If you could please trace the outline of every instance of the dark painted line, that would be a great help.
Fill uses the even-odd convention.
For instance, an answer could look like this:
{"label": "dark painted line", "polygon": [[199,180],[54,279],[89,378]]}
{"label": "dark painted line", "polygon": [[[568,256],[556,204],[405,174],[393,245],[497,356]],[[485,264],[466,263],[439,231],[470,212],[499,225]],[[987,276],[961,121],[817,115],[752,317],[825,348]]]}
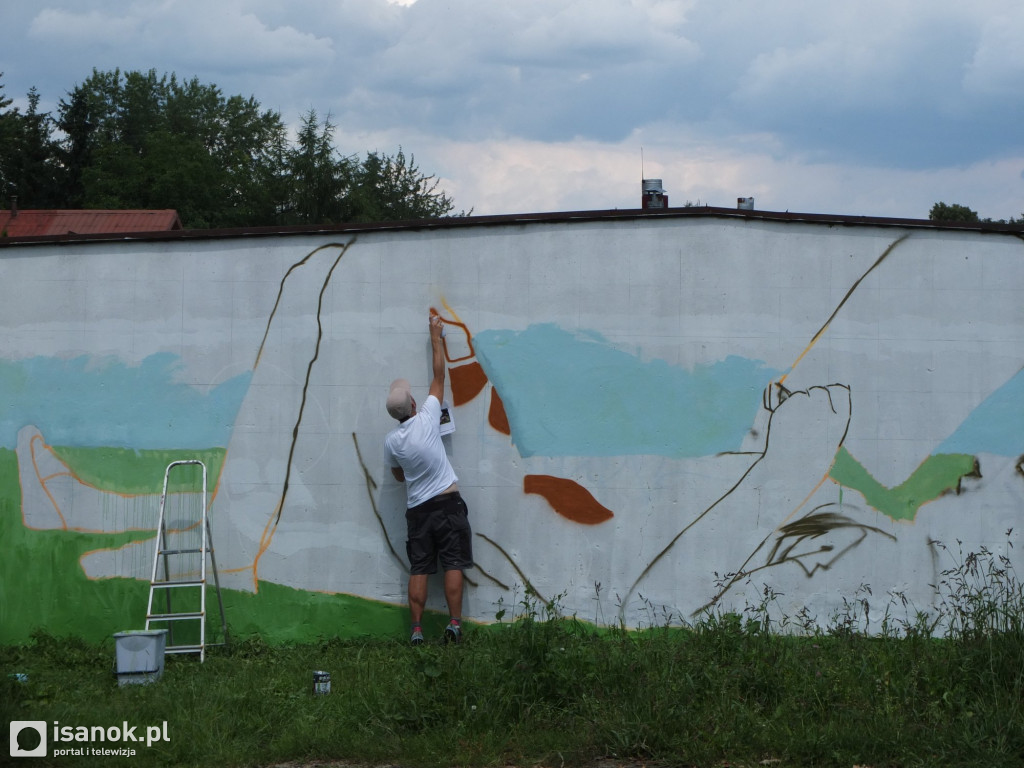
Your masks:
{"label": "dark painted line", "polygon": [[540,599],[543,603],[547,604],[548,602],[535,588],[529,580],[507,552],[496,542],[485,534],[477,533],[476,535],[483,539],[497,549],[506,559],[523,581],[526,588]]}
{"label": "dark painted line", "polygon": [[316,315],[318,332],[314,353],[308,364],[302,391],[302,395],[299,412],[292,434],[292,439],[286,466],[286,472],[276,519],[274,524],[275,528],[280,521],[289,485],[293,458],[300,428],[307,400],[309,384],[314,366],[318,359],[323,335],[322,320],[322,308],[324,295],[328,287],[334,271],[353,240],[348,245],[344,246],[332,265],[322,285],[319,295]]}
{"label": "dark painted line", "polygon": [[377,482],[372,477],[362,457],[356,433],[352,432],[351,434],[359,463],[363,471],[366,482],[368,496],[372,507],[373,513],[379,524],[389,550],[402,569],[408,574],[409,568],[398,554],[392,544],[382,517],[378,509],[373,492],[378,486]]}

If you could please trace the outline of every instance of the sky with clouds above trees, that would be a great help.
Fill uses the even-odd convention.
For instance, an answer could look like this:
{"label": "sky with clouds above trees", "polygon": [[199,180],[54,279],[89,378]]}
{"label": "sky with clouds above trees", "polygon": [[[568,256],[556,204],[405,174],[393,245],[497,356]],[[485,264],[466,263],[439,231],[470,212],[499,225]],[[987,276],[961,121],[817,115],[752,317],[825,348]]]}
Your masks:
{"label": "sky with clouds above trees", "polygon": [[436,175],[458,209],[487,214],[640,207],[641,177],[661,178],[673,206],[688,202],[733,208],[739,196],[753,196],[761,210],[925,218],[933,202],[962,203],[991,219],[1022,217],[1024,201],[1024,5],[1017,0],[864,0],[837,4],[818,0],[450,0],[37,0],[0,0],[0,68],[5,95],[24,109],[28,88],[35,87],[47,112],[96,69],[154,70],[219,86],[226,95],[252,96],[294,128],[310,108],[336,123],[335,142],[344,154],[405,149],[424,173]]}

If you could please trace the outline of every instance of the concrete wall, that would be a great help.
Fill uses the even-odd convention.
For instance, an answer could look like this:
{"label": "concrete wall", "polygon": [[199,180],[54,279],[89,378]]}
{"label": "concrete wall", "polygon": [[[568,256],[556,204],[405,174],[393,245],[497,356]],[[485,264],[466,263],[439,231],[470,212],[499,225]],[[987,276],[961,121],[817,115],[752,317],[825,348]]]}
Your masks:
{"label": "concrete wall", "polygon": [[[627,217],[303,235],[15,246],[1,249],[0,355],[2,492],[0,503],[0,640],[18,640],[34,628],[92,636],[143,624],[164,468],[170,460],[200,457],[209,467],[212,529],[230,625],[274,638],[405,631],[404,491],[385,468],[381,440],[394,423],[382,407],[390,379],[405,375],[424,398],[429,377],[428,310],[435,308],[447,322],[448,394],[456,429],[445,441],[471,513],[477,567],[467,573],[466,617],[483,621],[523,603],[527,590],[584,620],[634,626],[691,619],[703,609],[741,610],[775,594],[774,611],[827,624],[865,600],[875,628],[887,609],[907,618],[940,605],[942,573],[982,547],[1019,563],[1024,493],[1024,245],[1014,234],[691,215],[661,218]],[[197,494],[174,493],[167,502],[180,533],[198,513]],[[439,585],[433,585],[430,608],[443,608]]]}

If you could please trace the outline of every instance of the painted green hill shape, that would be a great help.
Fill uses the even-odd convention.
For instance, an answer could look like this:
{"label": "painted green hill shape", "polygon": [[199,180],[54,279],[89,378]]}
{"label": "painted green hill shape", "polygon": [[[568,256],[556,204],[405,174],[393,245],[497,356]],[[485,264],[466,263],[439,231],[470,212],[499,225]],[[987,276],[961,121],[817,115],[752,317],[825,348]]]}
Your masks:
{"label": "painted green hill shape", "polygon": [[[227,449],[213,448],[198,451],[174,449],[161,450],[149,449],[138,450],[114,447],[92,447],[52,446],[53,453],[70,468],[80,480],[94,487],[117,493],[133,495],[160,494],[166,467],[174,461],[201,460],[207,467],[208,490],[212,492],[220,473]],[[195,490],[202,481],[199,467],[179,467],[172,473],[169,483],[169,492]]]}
{"label": "painted green hill shape", "polygon": [[957,491],[963,477],[980,476],[975,456],[964,454],[937,454],[929,456],[901,485],[889,488],[878,482],[846,448],[842,446],[837,455],[829,477],[841,485],[861,493],[869,505],[894,520],[914,520],[921,506],[947,493]]}
{"label": "painted green hill shape", "polygon": [[[144,627],[149,582],[125,578],[89,579],[79,563],[85,553],[153,538],[153,532],[96,533],[25,528],[22,518],[17,458],[13,450],[0,448],[0,539],[4,544],[4,555],[0,560],[0,645],[28,642],[34,630],[42,629],[55,636],[77,636],[91,642],[111,642],[114,632]],[[407,627],[407,608],[347,594],[321,593],[261,582],[257,594],[227,589],[222,590],[229,630],[235,639],[257,635],[269,643],[301,642],[334,637],[390,636],[404,638]],[[94,449],[55,449],[80,475],[102,486],[116,485],[119,492],[160,493],[165,465],[171,460],[200,457],[215,464],[222,448],[199,453]],[[439,638],[448,617],[432,611],[425,616],[428,631]],[[213,607],[207,629],[219,635],[219,614]],[[212,586],[207,593],[208,606],[217,606]],[[117,469],[104,463],[108,460],[117,461]]]}

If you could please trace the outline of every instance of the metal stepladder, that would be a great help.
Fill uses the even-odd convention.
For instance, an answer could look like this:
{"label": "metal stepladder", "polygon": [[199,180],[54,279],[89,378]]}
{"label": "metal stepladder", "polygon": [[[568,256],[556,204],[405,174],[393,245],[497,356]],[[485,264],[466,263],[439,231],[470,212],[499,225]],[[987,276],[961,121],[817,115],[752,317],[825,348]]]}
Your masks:
{"label": "metal stepladder", "polygon": [[[207,646],[225,644],[228,638],[224,610],[214,552],[207,505],[207,472],[205,464],[197,459],[170,462],[165,471],[159,513],[156,542],[147,609],[146,630],[166,627],[168,634],[165,654],[198,653],[203,662]],[[175,494],[176,499],[190,499],[193,506],[188,508],[182,503],[178,512],[183,518],[168,525],[168,487],[173,468],[190,466],[202,468],[202,485],[198,503],[199,519],[195,519],[195,492]],[[221,622],[222,643],[207,643],[206,635],[207,600],[207,554],[212,570]],[[182,631],[190,622],[188,642],[174,644],[174,625],[183,622]],[[162,612],[154,610],[154,599],[158,590],[165,593],[165,608]],[[172,594],[179,598],[175,608]]]}

